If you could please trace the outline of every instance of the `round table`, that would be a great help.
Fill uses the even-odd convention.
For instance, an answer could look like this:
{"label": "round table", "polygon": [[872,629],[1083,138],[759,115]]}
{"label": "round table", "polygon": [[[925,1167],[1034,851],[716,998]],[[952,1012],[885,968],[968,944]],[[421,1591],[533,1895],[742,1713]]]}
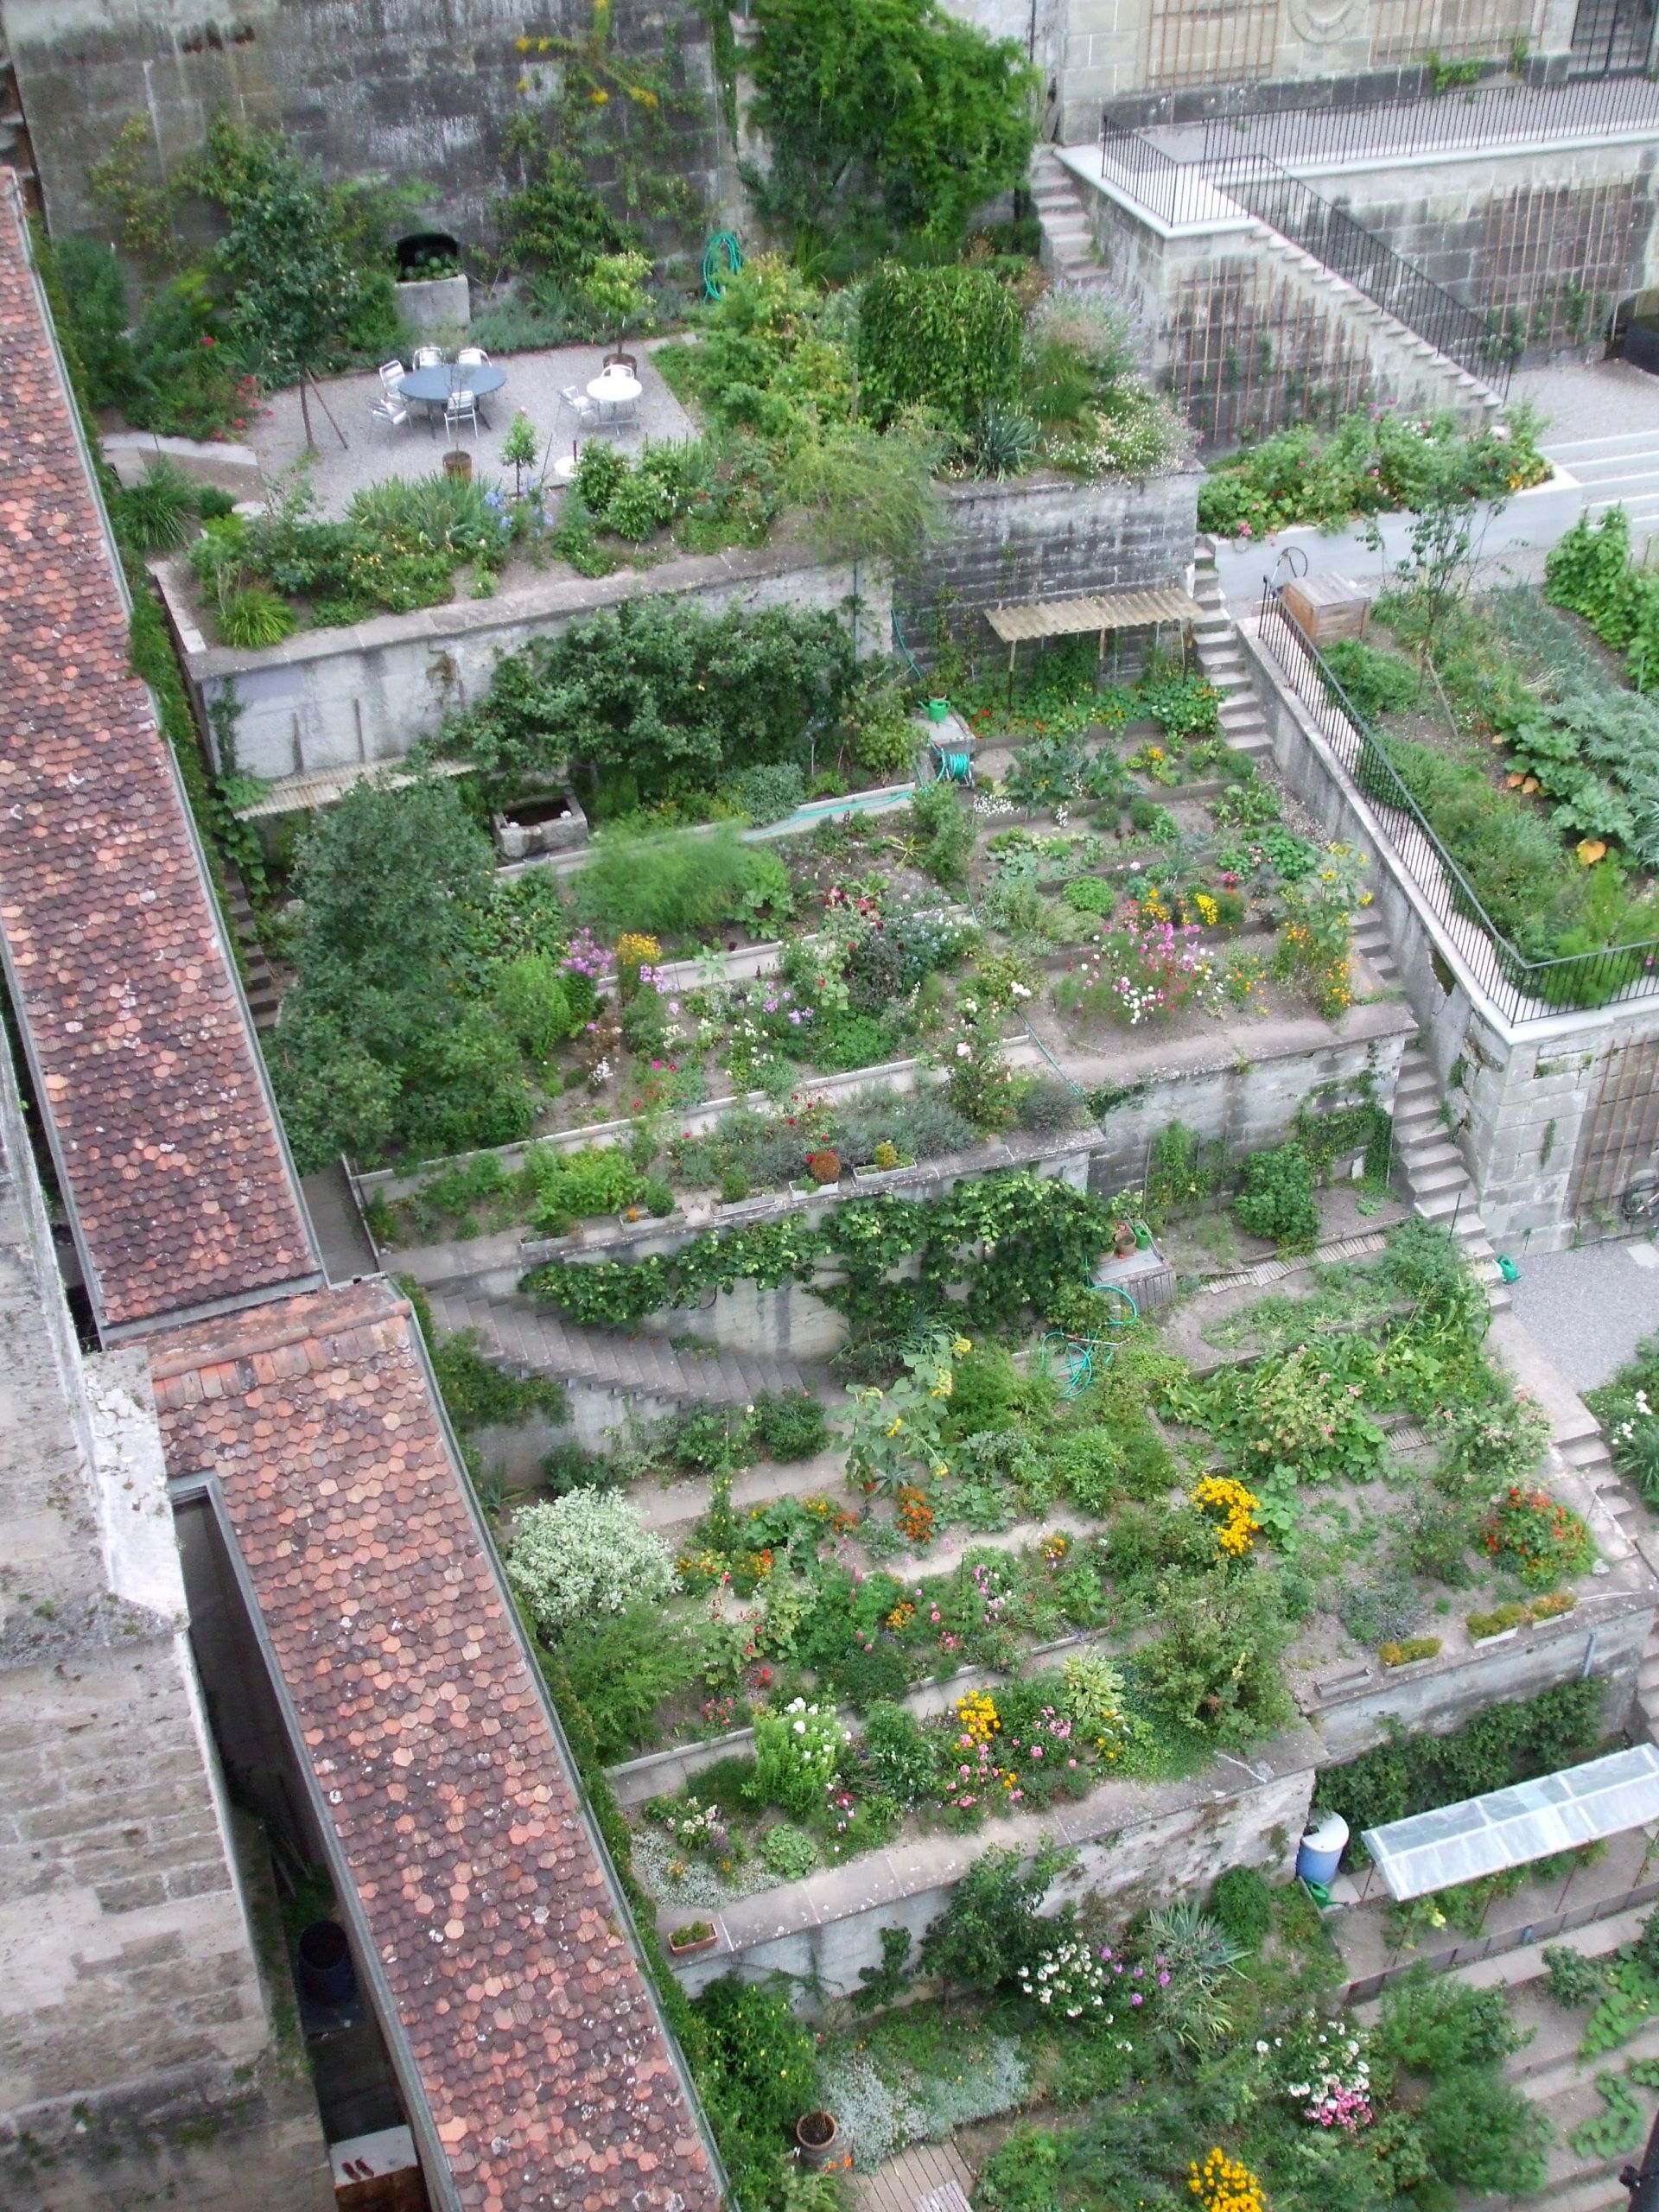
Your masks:
{"label": "round table", "polygon": [[602,409],[634,405],[643,393],[643,385],[636,377],[625,371],[607,369],[587,385],[588,393]]}
{"label": "round table", "polygon": [[407,371],[399,380],[398,389],[404,397],[425,404],[429,409],[442,409],[454,390],[463,388],[480,399],[501,389],[507,380],[505,371],[491,363],[446,365]]}

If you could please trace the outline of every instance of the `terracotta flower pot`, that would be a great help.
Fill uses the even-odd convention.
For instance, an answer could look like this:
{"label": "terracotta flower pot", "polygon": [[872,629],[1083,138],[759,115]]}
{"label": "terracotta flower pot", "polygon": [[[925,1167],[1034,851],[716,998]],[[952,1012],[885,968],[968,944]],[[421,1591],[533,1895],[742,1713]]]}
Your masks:
{"label": "terracotta flower pot", "polygon": [[825,2111],[819,2110],[802,2114],[796,2123],[795,2135],[801,2163],[810,2168],[821,2168],[828,2164],[834,2153],[838,2137],[838,2125],[833,2115]]}

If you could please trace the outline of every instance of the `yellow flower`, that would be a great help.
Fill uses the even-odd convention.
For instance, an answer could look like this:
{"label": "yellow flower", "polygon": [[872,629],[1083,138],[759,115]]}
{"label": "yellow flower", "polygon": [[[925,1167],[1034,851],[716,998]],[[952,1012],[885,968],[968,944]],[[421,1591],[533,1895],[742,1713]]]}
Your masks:
{"label": "yellow flower", "polygon": [[952,1340],[951,1350],[956,1356],[960,1357],[965,1356],[973,1351],[972,1341],[963,1337],[957,1337]]}

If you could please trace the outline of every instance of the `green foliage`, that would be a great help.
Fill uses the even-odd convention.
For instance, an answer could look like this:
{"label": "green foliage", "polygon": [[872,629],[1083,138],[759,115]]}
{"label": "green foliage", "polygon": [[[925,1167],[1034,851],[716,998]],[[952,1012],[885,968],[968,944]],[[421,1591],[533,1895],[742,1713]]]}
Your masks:
{"label": "green foliage", "polygon": [[906,1808],[925,1798],[937,1785],[938,1762],[936,1751],[917,1719],[906,1707],[884,1699],[871,1705],[865,1714],[861,1747],[862,1759],[877,1787]]}
{"label": "green foliage", "polygon": [[655,1736],[654,1720],[658,1707],[694,1683],[698,1673],[700,1656],[696,1632],[666,1615],[660,1605],[642,1600],[627,1604],[619,1613],[574,1623],[566,1632],[560,1649],[572,1685],[589,1719],[601,1758],[613,1762],[647,1747]]}
{"label": "green foliage", "polygon": [[910,1981],[909,1965],[913,1940],[907,1928],[889,1926],[880,1929],[881,1961],[880,1966],[861,1967],[859,1972],[860,1988],[852,1993],[851,2002],[855,2012],[880,2011],[894,2003]]}
{"label": "green foliage", "polygon": [[1217,1879],[1211,1896],[1211,1910],[1228,1936],[1244,1950],[1258,1949],[1271,1930],[1274,1918],[1272,1892],[1261,1873],[1254,1867],[1238,1866],[1228,1870]]}
{"label": "green foliage", "polygon": [[1397,509],[1418,510],[1446,482],[1472,499],[1506,499],[1511,490],[1544,480],[1550,470],[1535,443],[1540,423],[1528,410],[1518,408],[1510,413],[1507,435],[1490,423],[1472,433],[1450,413],[1433,417],[1423,435],[1415,419],[1395,410],[1362,410],[1346,417],[1328,435],[1307,426],[1287,429],[1214,467],[1199,491],[1198,526],[1226,537],[1262,537],[1292,524],[1310,524],[1334,532],[1352,519]]}
{"label": "green foliage", "polygon": [[138,372],[128,334],[129,313],[121,264],[111,248],[92,237],[64,236],[51,242],[56,296],[52,305],[55,320],[62,305],[63,336],[73,347],[86,379],[90,402],[94,408],[124,405],[132,397]]}
{"label": "green foliage", "polygon": [[486,1427],[519,1426],[538,1413],[556,1427],[568,1418],[568,1395],[563,1383],[549,1376],[513,1376],[486,1357],[480,1349],[477,1331],[468,1330],[437,1337],[433,1347],[433,1364],[445,1402],[457,1427],[463,1431]]}
{"label": "green foliage", "polygon": [[1466,2068],[1498,2064],[1519,2046],[1520,2038],[1510,2019],[1503,1986],[1477,1988],[1420,1966],[1390,1985],[1383,1996],[1374,2035],[1374,2049],[1391,2062],[1409,2072],[1432,2076]]}
{"label": "green foliage", "polygon": [[745,171],[745,182],[766,219],[786,230],[807,228],[835,238],[844,259],[851,260],[902,235],[921,232],[944,247],[958,240],[974,211],[1023,180],[1035,138],[1032,73],[1014,41],[992,41],[928,0],[760,0],[752,17],[759,36],[750,51],[757,93],[750,119],[770,139],[771,163],[765,175]]}
{"label": "green foliage", "polygon": [[825,558],[849,562],[878,557],[904,567],[945,529],[943,505],[932,480],[944,456],[945,439],[920,422],[900,422],[879,435],[865,422],[837,425],[800,448],[789,462],[784,480],[787,498],[802,511],[815,546]]}
{"label": "green foliage", "polygon": [[1552,2000],[1567,2008],[1597,2003],[1607,1992],[1612,1970],[1605,1958],[1587,1956],[1568,1945],[1547,1946],[1541,1953],[1547,1967],[1548,1991]]}
{"label": "green foliage", "polygon": [[254,582],[228,594],[218,610],[218,627],[224,645],[239,650],[265,649],[282,641],[294,632],[297,622],[293,609],[266,587]]}
{"label": "green foliage", "polygon": [[787,1823],[779,1823],[765,1831],[761,1849],[766,1866],[784,1882],[801,1880],[817,1869],[823,1861],[817,1844],[809,1834]]}
{"label": "green foliage", "polygon": [[1149,1216],[1159,1226],[1167,1221],[1179,1220],[1200,1207],[1218,1186],[1224,1166],[1216,1147],[1206,1145],[1185,1124],[1178,1120],[1162,1125],[1154,1135],[1149,1149],[1144,1195]]}
{"label": "green foliage", "polygon": [[792,762],[750,766],[738,772],[728,786],[726,794],[757,828],[785,818],[801,804],[805,796],[805,782],[801,769]]}
{"label": "green foliage", "polygon": [[1405,660],[1355,639],[1335,639],[1319,647],[1325,664],[1338,680],[1347,702],[1363,722],[1373,724],[1384,714],[1408,712],[1416,704],[1421,687],[1421,674]]}
{"label": "green foliage", "polygon": [[1018,1851],[992,1848],[974,1860],[953,1891],[949,1904],[925,1931],[920,1951],[921,1967],[951,1986],[990,1996],[1015,1976],[1036,1948],[1042,1926],[1037,1910],[1069,1854],[1046,1844],[1027,1866]]}
{"label": "green foliage", "polygon": [[989,2212],[1065,2212],[1059,2185],[1063,2141],[1053,2131],[1023,2122],[1014,2127],[980,2171],[976,2192],[977,2202]]}
{"label": "green foliage", "polygon": [[540,173],[498,200],[494,212],[502,242],[502,258],[511,266],[533,265],[563,278],[582,279],[601,257],[627,249],[632,236],[588,183],[580,162],[563,146],[548,143],[540,150]]}
{"label": "green foliage", "polygon": [[1544,2151],[1553,2132],[1548,2118],[1516,2086],[1488,2070],[1466,2067],[1435,2075],[1419,2109],[1416,2121],[1433,2175],[1445,2184],[1478,2195],[1503,2193],[1516,2196],[1529,2196],[1542,2187],[1546,2174]]}
{"label": "green foliage", "polygon": [[760,1394],[753,1402],[749,1419],[749,1436],[777,1462],[794,1462],[814,1456],[830,1442],[831,1432],[821,1402],[804,1389],[798,1393]]}
{"label": "green foliage", "polygon": [[[1554,802],[1549,818],[1567,835],[1620,845],[1646,868],[1659,866],[1659,706],[1645,697],[1618,692],[1574,691],[1515,720],[1508,734],[1517,771],[1535,779],[1544,794]],[[1655,657],[1655,682],[1659,684],[1659,658]]]}
{"label": "green foliage", "polygon": [[1622,2076],[1604,2071],[1595,2076],[1595,2086],[1606,2107],[1599,2116],[1580,2124],[1568,2138],[1573,2150],[1582,2158],[1607,2162],[1640,2147],[1645,2139],[1649,2121],[1643,2107]]}
{"label": "green foliage", "polygon": [[730,828],[709,833],[663,836],[607,835],[575,880],[576,904],[582,918],[609,936],[628,929],[663,938],[703,938],[738,914],[760,869],[772,855],[742,842]]}
{"label": "green foliage", "polygon": [[547,953],[526,953],[499,966],[493,979],[492,995],[497,1014],[523,1054],[534,1062],[549,1060],[559,1044],[575,1033],[576,1027],[559,967]]}
{"label": "green foliage", "polygon": [[361,205],[340,189],[331,191],[286,146],[280,135],[250,133],[221,114],[213,118],[191,181],[222,210],[228,226],[213,254],[232,289],[227,325],[246,363],[265,379],[283,383],[323,373],[353,355],[384,350],[395,341],[398,327],[390,275],[372,270],[360,257]]}
{"label": "green foliage", "polygon": [[488,699],[445,734],[444,749],[474,762],[488,780],[493,797],[514,797],[571,779],[589,799],[614,795],[610,811],[710,789],[737,769],[786,760],[804,764],[816,741],[833,728],[855,677],[851,638],[834,614],[778,608],[708,615],[690,602],[655,595],[633,599],[498,661]]}
{"label": "green foliage", "polygon": [[1560,1684],[1533,1699],[1490,1707],[1462,1728],[1446,1734],[1401,1737],[1341,1767],[1326,1770],[1319,1776],[1315,1801],[1319,1808],[1341,1813],[1355,1837],[1369,1828],[1582,1761],[1593,1754],[1599,1738],[1601,1691],[1593,1681]]}
{"label": "green foliage", "polygon": [[882,264],[865,279],[860,291],[858,341],[861,408],[882,428],[909,408],[930,407],[964,435],[971,432],[989,409],[1013,405],[1019,391],[1023,319],[1018,300],[1011,288],[988,270],[961,264],[912,268],[894,263]]}
{"label": "green foliage", "polygon": [[1232,1207],[1239,1225],[1247,1234],[1272,1240],[1281,1255],[1311,1251],[1317,1242],[1319,1222],[1312,1168],[1300,1146],[1294,1141],[1252,1156],[1246,1161],[1239,1192]]}
{"label": "green foliage", "polygon": [[754,1723],[755,1760],[754,1792],[759,1801],[807,1818],[822,1810],[826,1789],[836,1779],[846,1745],[845,1734],[832,1708],[796,1699],[780,1711],[757,1713]]}
{"label": "green foliage", "polygon": [[545,1634],[555,1638],[568,1627],[607,1614],[620,1614],[633,1602],[660,1603],[674,1586],[673,1568],[663,1540],[644,1529],[637,1509],[621,1494],[581,1489],[548,1503],[531,1505],[518,1520],[506,1561],[507,1577]]}
{"label": "green foliage", "polygon": [[1602,1423],[1615,1465],[1621,1475],[1635,1481],[1648,1498],[1659,1495],[1659,1337],[1647,1337],[1637,1344],[1631,1357],[1606,1384],[1586,1395],[1586,1402]]}
{"label": "green foliage", "polygon": [[1277,1665],[1290,1636],[1278,1586],[1271,1576],[1259,1568],[1237,1580],[1223,1570],[1171,1581],[1160,1593],[1159,1613],[1164,1633],[1135,1656],[1147,1709],[1170,1726],[1217,1747],[1242,1748],[1287,1723],[1294,1713]]}
{"label": "green foliage", "polygon": [[176,465],[160,458],[150,462],[143,477],[136,484],[121,490],[111,502],[111,518],[119,537],[146,554],[178,549],[194,533],[198,512],[196,487]]}
{"label": "green foliage", "polygon": [[796,2119],[816,2102],[816,2068],[812,2037],[791,2010],[786,1985],[780,1981],[758,1985],[732,1977],[712,1983],[694,2002],[692,2009],[706,2036],[706,2056],[697,2070],[700,2091],[718,2136],[734,2195],[746,2205],[769,2207],[780,2202],[783,2152]]}
{"label": "green foliage", "polygon": [[955,785],[938,781],[917,787],[911,803],[911,819],[919,843],[918,861],[924,870],[947,890],[958,891],[966,887],[968,864],[975,847],[976,833],[973,817]]}

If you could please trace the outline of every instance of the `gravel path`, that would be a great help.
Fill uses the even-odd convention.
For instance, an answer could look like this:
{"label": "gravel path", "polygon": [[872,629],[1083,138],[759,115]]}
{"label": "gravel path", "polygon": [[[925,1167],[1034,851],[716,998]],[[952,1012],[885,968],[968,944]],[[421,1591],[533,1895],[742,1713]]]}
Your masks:
{"label": "gravel path", "polygon": [[1606,1241],[1548,1255],[1516,1255],[1522,1273],[1512,1291],[1513,1312],[1569,1384],[1580,1392],[1604,1383],[1629,1357],[1639,1338],[1659,1330],[1659,1249],[1648,1239]]}

